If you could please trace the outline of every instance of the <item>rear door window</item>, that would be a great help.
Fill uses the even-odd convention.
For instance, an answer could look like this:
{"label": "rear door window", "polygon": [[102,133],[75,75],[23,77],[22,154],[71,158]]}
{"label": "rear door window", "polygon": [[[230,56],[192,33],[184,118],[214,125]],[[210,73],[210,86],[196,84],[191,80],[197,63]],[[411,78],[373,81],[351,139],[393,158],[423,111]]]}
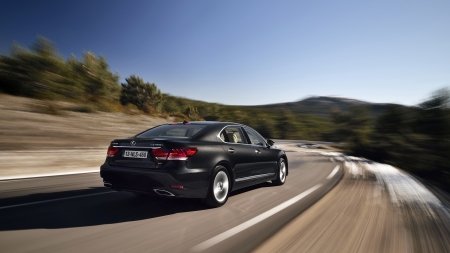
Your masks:
{"label": "rear door window", "polygon": [[245,143],[240,127],[236,126],[229,126],[231,127],[227,127],[221,132],[220,137],[224,142],[233,143]]}

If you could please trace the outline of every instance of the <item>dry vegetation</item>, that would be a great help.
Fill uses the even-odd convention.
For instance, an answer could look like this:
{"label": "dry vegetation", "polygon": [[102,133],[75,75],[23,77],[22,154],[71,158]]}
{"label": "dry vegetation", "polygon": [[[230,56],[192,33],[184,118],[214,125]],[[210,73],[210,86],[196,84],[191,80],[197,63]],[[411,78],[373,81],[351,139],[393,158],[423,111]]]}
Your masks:
{"label": "dry vegetation", "polygon": [[66,172],[76,172],[98,170],[104,160],[107,147],[112,139],[130,136],[156,125],[173,121],[171,118],[158,118],[140,114],[136,110],[135,115],[122,113],[91,112],[87,113],[73,111],[73,108],[80,108],[84,105],[64,102],[46,101],[0,94],[0,178],[9,178],[17,176],[30,176]]}
{"label": "dry vegetation", "polygon": [[52,101],[46,101],[1,94],[0,97],[0,150],[34,150],[68,148],[91,148],[106,147],[112,139],[119,137],[125,137],[130,136],[153,126],[164,123],[171,122],[172,119],[158,118],[140,114],[134,115],[122,113],[91,112],[87,113],[73,111],[73,108],[80,108],[84,105]]}

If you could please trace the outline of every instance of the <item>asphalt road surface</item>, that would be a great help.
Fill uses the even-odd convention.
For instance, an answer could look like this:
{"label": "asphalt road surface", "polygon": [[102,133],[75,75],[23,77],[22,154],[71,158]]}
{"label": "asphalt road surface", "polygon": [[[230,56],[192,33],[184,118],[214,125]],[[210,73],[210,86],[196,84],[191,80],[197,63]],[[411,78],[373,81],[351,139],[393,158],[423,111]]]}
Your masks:
{"label": "asphalt road surface", "polygon": [[289,161],[289,174],[285,185],[277,187],[267,183],[232,193],[228,201],[223,207],[210,209],[197,200],[182,200],[141,198],[125,192],[115,192],[103,187],[99,173],[94,173],[15,180],[0,181],[0,252],[249,252],[256,248],[332,189],[343,176],[342,164],[333,162],[328,158],[312,154],[295,152],[287,152]]}

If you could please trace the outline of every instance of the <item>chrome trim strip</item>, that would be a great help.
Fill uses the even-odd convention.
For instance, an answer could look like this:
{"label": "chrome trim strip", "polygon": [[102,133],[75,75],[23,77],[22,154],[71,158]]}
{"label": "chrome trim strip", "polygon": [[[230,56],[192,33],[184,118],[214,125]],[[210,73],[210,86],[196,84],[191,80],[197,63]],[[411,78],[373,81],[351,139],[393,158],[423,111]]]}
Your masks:
{"label": "chrome trim strip", "polygon": [[275,173],[265,173],[267,174],[263,174],[252,176],[239,178],[234,181],[239,182],[249,180],[261,178],[275,175]]}
{"label": "chrome trim strip", "polygon": [[[223,140],[220,138],[220,134],[225,128],[230,127],[242,127],[239,125],[227,125],[225,126],[221,129],[217,135],[217,137],[221,140],[222,140],[223,143],[228,143],[230,142],[225,142],[225,140]],[[232,143],[235,144],[243,144],[241,143]]]}
{"label": "chrome trim strip", "polygon": [[141,148],[156,149],[160,149],[163,147],[153,147],[137,146],[114,146],[112,147],[123,148]]}
{"label": "chrome trim strip", "polygon": [[[223,142],[226,144],[234,144],[241,145],[252,146],[256,148],[257,147],[263,148],[267,148],[267,146],[257,145],[253,144],[241,143]],[[219,138],[220,140],[220,137]]]}
{"label": "chrome trim strip", "polygon": [[175,196],[174,194],[166,190],[158,189],[153,189],[155,192],[156,193],[159,195],[166,196]]}

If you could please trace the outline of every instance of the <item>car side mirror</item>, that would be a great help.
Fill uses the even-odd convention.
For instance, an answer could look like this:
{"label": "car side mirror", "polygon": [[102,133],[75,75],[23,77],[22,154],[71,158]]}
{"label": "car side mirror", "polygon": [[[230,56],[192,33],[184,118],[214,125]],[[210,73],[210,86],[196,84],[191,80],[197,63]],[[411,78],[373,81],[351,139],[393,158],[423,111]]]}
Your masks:
{"label": "car side mirror", "polygon": [[267,139],[267,142],[269,146],[273,146],[275,142],[273,140],[269,139]]}

